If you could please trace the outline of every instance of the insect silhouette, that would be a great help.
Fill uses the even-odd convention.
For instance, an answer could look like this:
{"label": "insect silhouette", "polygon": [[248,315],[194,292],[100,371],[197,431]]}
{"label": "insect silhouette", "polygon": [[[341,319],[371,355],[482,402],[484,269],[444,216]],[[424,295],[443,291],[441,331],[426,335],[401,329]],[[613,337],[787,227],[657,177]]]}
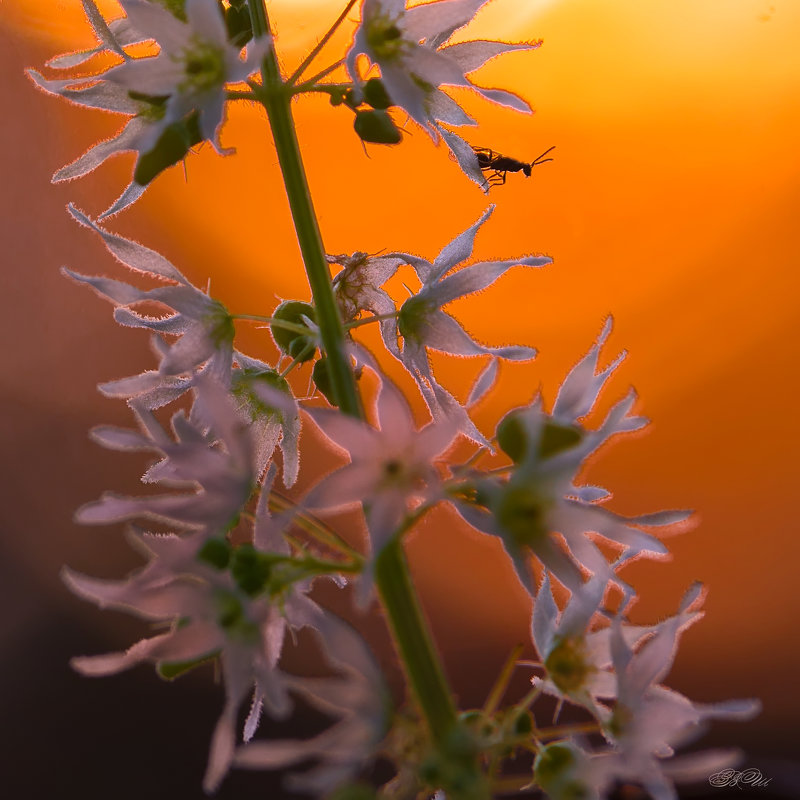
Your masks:
{"label": "insect silhouette", "polygon": [[553,158],[543,158],[556,147],[551,147],[531,162],[523,162],[495,152],[491,149],[472,146],[473,151],[477,154],[479,168],[486,176],[486,181],[490,186],[501,185],[505,184],[508,172],[521,172],[529,178],[533,167],[554,160]]}

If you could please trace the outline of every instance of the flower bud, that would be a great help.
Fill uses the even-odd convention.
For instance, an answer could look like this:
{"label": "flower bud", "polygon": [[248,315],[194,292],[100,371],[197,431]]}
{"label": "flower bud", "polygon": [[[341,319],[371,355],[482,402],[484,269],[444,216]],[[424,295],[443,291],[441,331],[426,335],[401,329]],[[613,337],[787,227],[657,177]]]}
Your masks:
{"label": "flower bud", "polygon": [[387,92],[383,81],[379,78],[373,77],[366,82],[363,88],[364,99],[373,109],[382,110],[388,109],[393,104]]}
{"label": "flower bud", "polygon": [[248,43],[253,37],[252,22],[249,10],[246,5],[239,3],[232,3],[225,13],[225,22],[229,40],[238,47],[242,47]]}
{"label": "flower bud", "polygon": [[539,787],[544,791],[551,800],[581,800],[589,796],[587,788],[577,777],[576,773],[580,765],[578,755],[569,744],[562,742],[556,742],[545,747],[538,754],[534,762],[534,778]]}
{"label": "flower bud", "polygon": [[[527,450],[528,433],[523,418],[526,409],[517,409],[508,413],[499,423],[496,430],[496,436],[499,447],[516,463],[520,463],[525,458]],[[576,426],[560,424],[548,419],[543,425],[539,439],[538,456],[541,460],[548,458],[577,445],[582,440],[582,431]]]}
{"label": "flower bud", "polygon": [[330,374],[328,361],[326,357],[321,357],[314,365],[312,372],[312,378],[317,388],[332,406],[337,406],[333,390]]}
{"label": "flower bud", "polygon": [[374,110],[372,111],[357,111],[354,123],[354,129],[362,141],[379,144],[398,144],[402,139],[401,132],[387,112],[383,110]]}
{"label": "flower bud", "polygon": [[309,332],[304,334],[272,324],[270,327],[274,340],[282,351],[301,362],[310,361],[316,350],[316,343],[314,334],[308,327],[303,317],[315,322],[316,316],[314,307],[307,302],[289,300],[282,302],[272,315],[276,319],[306,328]]}

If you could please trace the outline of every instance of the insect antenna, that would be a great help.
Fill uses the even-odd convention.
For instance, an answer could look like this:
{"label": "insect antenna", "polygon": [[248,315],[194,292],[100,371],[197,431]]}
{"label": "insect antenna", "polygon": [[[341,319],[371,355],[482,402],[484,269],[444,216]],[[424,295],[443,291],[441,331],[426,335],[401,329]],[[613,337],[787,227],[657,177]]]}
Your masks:
{"label": "insect antenna", "polygon": [[551,146],[533,161],[530,165],[531,167],[539,165],[547,162],[554,161],[553,157],[549,158],[543,158],[555,148],[555,146]]}

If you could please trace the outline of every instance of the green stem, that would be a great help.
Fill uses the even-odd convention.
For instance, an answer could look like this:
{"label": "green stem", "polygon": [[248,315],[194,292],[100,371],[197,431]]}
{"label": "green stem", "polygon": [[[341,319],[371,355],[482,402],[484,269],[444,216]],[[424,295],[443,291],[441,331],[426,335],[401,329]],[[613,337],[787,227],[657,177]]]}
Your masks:
{"label": "green stem", "polygon": [[[361,417],[361,406],[353,374],[346,351],[344,330],[333,291],[330,274],[302,160],[291,111],[291,94],[282,79],[275,49],[271,47],[265,57],[262,67],[263,86],[259,96],[267,112],[299,244],[317,312],[322,344],[327,356],[333,394],[338,406],[346,413],[357,417]],[[257,38],[269,33],[269,25],[264,0],[250,3],[254,34]]]}
{"label": "green stem", "polygon": [[449,689],[429,635],[411,581],[400,538],[396,537],[381,550],[375,560],[375,579],[395,637],[410,683],[428,723],[434,741],[441,746],[456,724],[456,712]]}
{"label": "green stem", "polygon": [[[307,274],[313,292],[322,343],[328,359],[335,398],[343,412],[363,419],[363,413],[354,378],[344,347],[344,330],[333,292],[330,274],[301,159],[290,107],[291,91],[282,80],[275,50],[271,48],[262,65],[263,86],[260,97],[267,111]],[[398,531],[397,536],[378,553],[375,562],[375,580],[411,685],[436,744],[442,746],[457,723],[455,707],[414,591]],[[250,5],[254,35],[258,37],[270,34],[265,0],[251,0]]]}

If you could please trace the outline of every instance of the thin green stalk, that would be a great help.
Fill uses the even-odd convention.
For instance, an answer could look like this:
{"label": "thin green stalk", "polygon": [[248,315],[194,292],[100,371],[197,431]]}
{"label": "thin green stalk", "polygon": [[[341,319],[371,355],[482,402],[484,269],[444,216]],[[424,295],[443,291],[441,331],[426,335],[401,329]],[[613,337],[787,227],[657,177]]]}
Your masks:
{"label": "thin green stalk", "polygon": [[[291,112],[291,89],[282,81],[275,49],[271,48],[262,65],[263,87],[253,86],[254,90],[260,89],[260,99],[266,108],[297,234],[308,278],[312,289],[322,343],[327,355],[335,399],[343,412],[363,419],[363,413],[353,374],[344,347],[345,335],[332,287],[330,274],[300,154]],[[399,534],[376,557],[375,578],[409,681],[437,746],[442,746],[457,723],[456,712],[451,695],[414,591]],[[265,0],[251,0],[250,5],[254,35],[258,37],[270,34]]]}
{"label": "thin green stalk", "polygon": [[377,556],[375,562],[375,580],[411,685],[426,719],[435,742],[441,745],[456,725],[456,712],[449,689],[429,635],[410,577],[400,537],[394,537]]}
{"label": "thin green stalk", "polygon": [[279,374],[281,378],[286,378],[287,375],[301,363],[303,363],[303,359],[306,355],[306,351],[303,351],[303,353],[292,360],[285,369],[282,370]]}
{"label": "thin green stalk", "polygon": [[326,33],[301,63],[287,81],[288,84],[293,85],[333,35],[358,0],[349,0],[348,4]]}
{"label": "thin green stalk", "polygon": [[262,322],[274,327],[297,333],[303,335],[309,335],[309,327],[298,323],[292,323],[285,320],[267,316],[243,314],[231,314],[230,317],[235,320]]}
{"label": "thin green stalk", "polygon": [[352,321],[346,324],[345,327],[348,330],[359,327],[364,325],[382,321],[388,319],[396,318],[400,312],[392,312],[387,314],[377,315],[373,315],[360,319]]}
{"label": "thin green stalk", "polygon": [[[361,406],[353,374],[346,351],[344,330],[332,287],[330,274],[302,160],[291,111],[291,94],[282,80],[274,46],[265,57],[262,67],[263,84],[259,97],[267,112],[299,244],[317,312],[320,335],[327,358],[333,393],[339,407],[346,413],[357,417],[361,417]],[[263,0],[250,3],[254,34],[257,37],[269,34],[269,23]]]}
{"label": "thin green stalk", "polygon": [[344,63],[344,59],[341,59],[323,69],[310,78],[297,85],[291,87],[292,95],[298,95],[306,92],[319,91],[327,91],[329,87],[337,88],[343,86],[345,90],[351,88],[351,84],[319,84],[318,82],[337,69]]}

